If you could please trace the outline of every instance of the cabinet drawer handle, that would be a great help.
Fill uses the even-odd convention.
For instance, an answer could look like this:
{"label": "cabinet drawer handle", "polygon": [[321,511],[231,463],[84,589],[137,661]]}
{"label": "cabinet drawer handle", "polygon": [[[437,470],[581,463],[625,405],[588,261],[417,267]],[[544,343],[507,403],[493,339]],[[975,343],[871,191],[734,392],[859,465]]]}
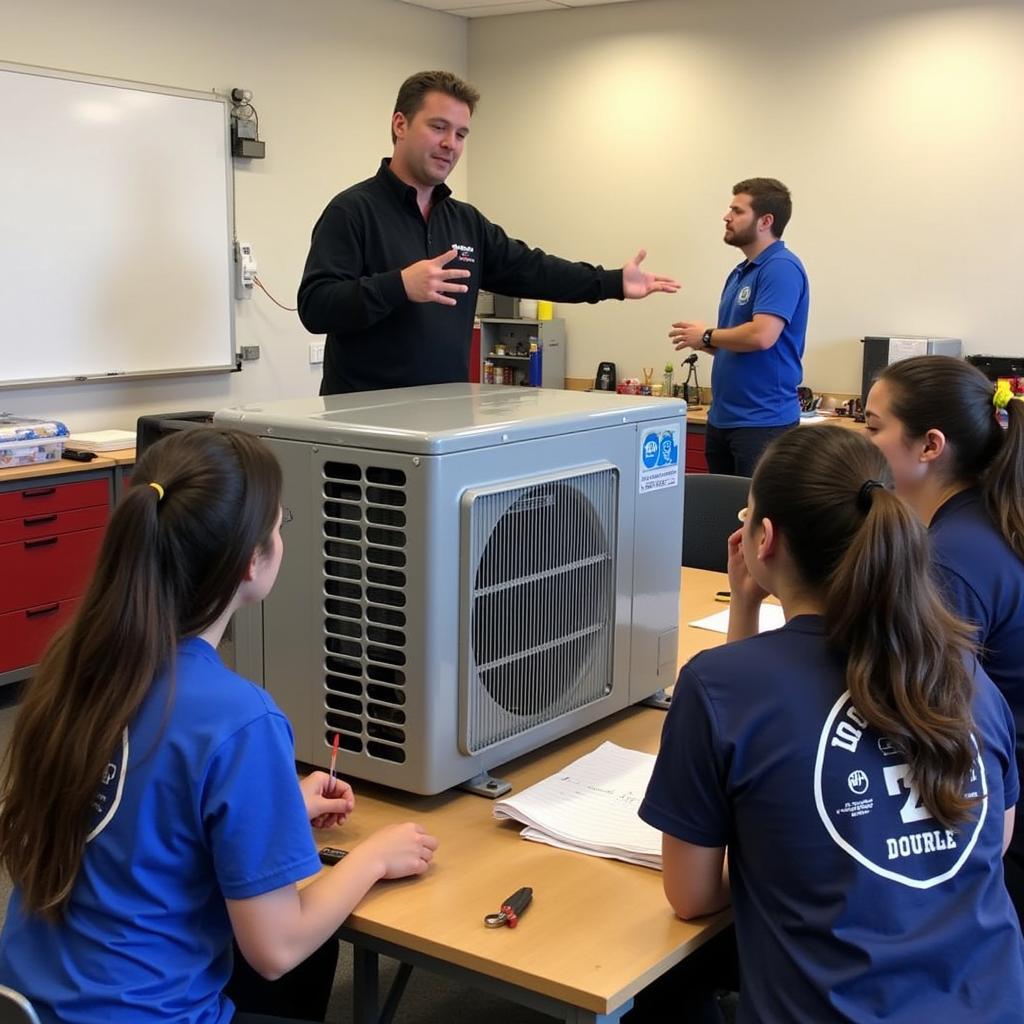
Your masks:
{"label": "cabinet drawer handle", "polygon": [[34,489],[30,490],[23,490],[22,495],[25,499],[49,496],[55,494],[56,490],[55,486]]}
{"label": "cabinet drawer handle", "polygon": [[59,610],[60,605],[58,602],[53,604],[33,609],[29,609],[25,611],[26,618],[33,618],[53,613]]}
{"label": "cabinet drawer handle", "polygon": [[23,541],[25,549],[53,545],[58,542],[59,537],[55,536]]}
{"label": "cabinet drawer handle", "polygon": [[52,514],[23,518],[23,524],[26,528],[56,521],[58,517],[56,513]]}

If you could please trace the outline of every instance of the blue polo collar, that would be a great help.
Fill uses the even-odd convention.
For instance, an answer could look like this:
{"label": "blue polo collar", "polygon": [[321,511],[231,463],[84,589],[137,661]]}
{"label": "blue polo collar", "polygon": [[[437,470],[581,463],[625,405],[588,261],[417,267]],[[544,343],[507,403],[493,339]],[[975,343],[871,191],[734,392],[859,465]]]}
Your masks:
{"label": "blue polo collar", "polygon": [[737,265],[736,270],[742,270],[750,267],[759,266],[764,262],[773,257],[781,250],[785,250],[785,244],[782,239],[778,239],[766,248],[752,260],[745,260]]}

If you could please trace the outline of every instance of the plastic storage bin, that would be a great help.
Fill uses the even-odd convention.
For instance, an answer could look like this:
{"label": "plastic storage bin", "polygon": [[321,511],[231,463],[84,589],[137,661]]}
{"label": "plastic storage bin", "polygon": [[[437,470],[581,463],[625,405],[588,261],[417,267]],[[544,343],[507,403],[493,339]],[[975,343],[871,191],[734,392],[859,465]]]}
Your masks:
{"label": "plastic storage bin", "polygon": [[59,421],[41,421],[0,412],[0,469],[56,461],[61,458],[65,438],[70,434],[65,424]]}

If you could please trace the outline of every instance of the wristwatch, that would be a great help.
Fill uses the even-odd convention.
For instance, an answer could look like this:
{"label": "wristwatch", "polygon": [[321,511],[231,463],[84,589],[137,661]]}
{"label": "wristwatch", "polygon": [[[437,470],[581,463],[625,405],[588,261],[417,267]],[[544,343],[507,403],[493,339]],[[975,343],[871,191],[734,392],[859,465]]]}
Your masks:
{"label": "wristwatch", "polygon": [[707,328],[702,335],[702,343],[705,348],[712,348],[713,346],[712,339],[714,328]]}

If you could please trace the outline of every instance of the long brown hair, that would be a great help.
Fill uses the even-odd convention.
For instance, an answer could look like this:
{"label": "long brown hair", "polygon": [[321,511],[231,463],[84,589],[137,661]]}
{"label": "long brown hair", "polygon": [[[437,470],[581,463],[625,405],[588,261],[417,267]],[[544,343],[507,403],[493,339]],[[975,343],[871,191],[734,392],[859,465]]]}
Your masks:
{"label": "long brown hair", "polygon": [[804,583],[822,596],[828,643],[846,656],[846,683],[855,707],[874,728],[891,738],[904,755],[922,800],[934,817],[947,828],[965,820],[973,803],[962,794],[974,757],[972,705],[973,679],[966,662],[972,649],[970,628],[948,613],[931,579],[926,529],[892,489],[890,472],[883,454],[865,438],[842,427],[795,428],[772,443],[759,462],[751,486],[755,523],[767,517],[781,534]]}
{"label": "long brown hair", "polygon": [[4,760],[0,785],[0,860],[21,893],[27,910],[52,920],[58,918],[71,893],[84,852],[92,805],[105,767],[160,671],[172,669],[177,640],[198,634],[218,619],[228,606],[254,553],[268,545],[280,505],[281,471],[271,452],[257,440],[241,433],[196,428],[169,436],[146,451],[136,466],[131,486],[110,519],[94,574],[75,619],[49,645],[27,689]]}
{"label": "long brown hair", "polygon": [[1012,399],[1006,408],[1007,428],[1001,427],[993,402],[995,385],[976,368],[962,360],[946,356],[918,356],[894,363],[878,375],[890,388],[892,411],[910,438],[920,438],[931,428],[943,432],[953,456],[953,476],[964,484],[980,484],[989,514],[1014,552],[1024,560],[1024,402]]}

